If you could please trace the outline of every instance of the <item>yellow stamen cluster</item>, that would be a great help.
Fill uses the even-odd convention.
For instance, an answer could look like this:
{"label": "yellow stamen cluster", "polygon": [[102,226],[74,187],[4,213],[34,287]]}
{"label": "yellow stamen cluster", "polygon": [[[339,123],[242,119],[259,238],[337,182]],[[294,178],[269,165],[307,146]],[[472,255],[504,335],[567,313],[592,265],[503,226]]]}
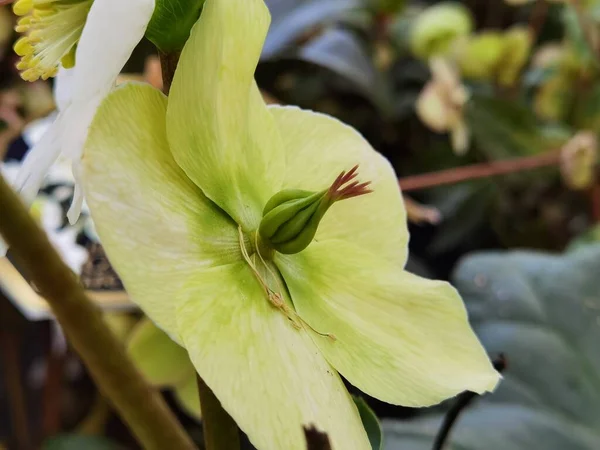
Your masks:
{"label": "yellow stamen cluster", "polygon": [[21,17],[16,25],[16,31],[25,34],[14,45],[15,52],[22,58],[16,66],[21,72],[21,77],[28,81],[34,81],[40,78],[45,79],[55,76],[61,63],[66,68],[73,67],[76,47],[92,4],[93,0],[19,0],[13,5],[13,10],[16,15]]}

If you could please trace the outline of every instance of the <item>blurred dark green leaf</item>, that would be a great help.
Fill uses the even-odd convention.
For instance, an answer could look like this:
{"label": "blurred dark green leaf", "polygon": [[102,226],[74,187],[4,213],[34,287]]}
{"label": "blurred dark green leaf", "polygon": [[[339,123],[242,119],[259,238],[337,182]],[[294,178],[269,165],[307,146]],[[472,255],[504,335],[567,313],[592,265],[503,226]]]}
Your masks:
{"label": "blurred dark green leaf", "polygon": [[442,213],[442,221],[433,239],[426,250],[433,254],[441,254],[452,250],[467,242],[472,242],[478,231],[489,217],[489,206],[494,194],[493,186],[486,182],[479,182],[460,185],[453,187],[441,189],[437,195],[430,201]]}
{"label": "blurred dark green leaf", "polygon": [[367,98],[382,110],[389,111],[391,107],[388,103],[389,97],[386,93],[385,85],[380,78],[379,74],[374,65],[372,60],[361,42],[352,32],[341,29],[330,29],[301,48],[299,52],[299,57],[304,60],[328,69],[349,81]]}
{"label": "blurred dark green leaf", "polygon": [[[600,244],[559,256],[525,251],[480,253],[464,259],[455,273],[454,282],[464,298],[475,330],[490,354],[505,353],[509,367],[497,392],[482,399],[460,417],[451,437],[447,450],[597,450],[600,446],[600,303]],[[443,417],[438,415],[407,422],[385,421],[383,425],[387,450],[413,450],[430,449]]]}
{"label": "blurred dark green leaf", "polygon": [[[596,67],[600,67],[599,61],[586,38],[585,32],[581,26],[576,7],[568,4],[566,4],[563,9],[563,21],[566,37],[576,55],[583,65],[595,65]],[[583,18],[586,20],[593,18],[584,12],[585,16]]]}
{"label": "blurred dark green leaf", "polygon": [[536,154],[548,149],[542,133],[537,124],[536,119],[531,109],[515,101],[507,100],[497,97],[491,97],[480,95],[473,95],[466,108],[466,119],[478,148],[490,159],[501,159]]}
{"label": "blurred dark green leaf", "polygon": [[381,450],[383,447],[383,439],[381,426],[377,417],[370,407],[362,397],[352,396],[360,415],[364,427],[369,439],[372,450]]}
{"label": "blurred dark green leaf", "polygon": [[56,436],[46,441],[41,448],[44,450],[125,450],[124,447],[108,439],[101,436],[82,435],[74,434],[66,434]]}
{"label": "blurred dark green leaf", "polygon": [[272,21],[270,30],[263,48],[262,59],[268,59],[274,57],[278,53],[287,48],[302,36],[320,26],[325,24],[342,20],[344,14],[360,8],[363,3],[359,0],[313,0],[309,1],[291,0],[272,0],[267,2],[272,15]]}

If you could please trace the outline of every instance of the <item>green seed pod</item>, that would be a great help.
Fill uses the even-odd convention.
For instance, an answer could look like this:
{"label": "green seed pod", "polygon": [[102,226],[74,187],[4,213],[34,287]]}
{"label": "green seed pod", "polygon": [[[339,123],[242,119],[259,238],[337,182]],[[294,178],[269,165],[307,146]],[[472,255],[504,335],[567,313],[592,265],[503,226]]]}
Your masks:
{"label": "green seed pod", "polygon": [[290,189],[281,191],[274,195],[267,203],[263,211],[263,217],[258,230],[261,241],[264,245],[284,254],[293,254],[302,251],[311,243],[315,236],[320,222],[329,208],[337,201],[365,194],[371,192],[368,188],[369,183],[361,183],[354,181],[358,165],[347,173],[343,171],[334,182],[329,189],[318,192]]}

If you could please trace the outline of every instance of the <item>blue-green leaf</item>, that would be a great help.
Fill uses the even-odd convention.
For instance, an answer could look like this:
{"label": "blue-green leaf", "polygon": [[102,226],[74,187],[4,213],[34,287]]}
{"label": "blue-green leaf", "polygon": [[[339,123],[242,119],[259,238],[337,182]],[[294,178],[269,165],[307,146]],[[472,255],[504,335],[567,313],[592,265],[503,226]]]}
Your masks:
{"label": "blue-green leaf", "polygon": [[[453,279],[466,302],[474,328],[490,354],[505,353],[508,363],[503,382],[495,393],[477,401],[473,407],[463,413],[451,434],[447,450],[597,450],[600,446],[600,291],[600,245],[592,245],[560,256],[531,252],[494,252],[477,254],[466,258],[459,266]],[[430,450],[443,416],[435,415],[410,422],[383,422],[387,450]]]}

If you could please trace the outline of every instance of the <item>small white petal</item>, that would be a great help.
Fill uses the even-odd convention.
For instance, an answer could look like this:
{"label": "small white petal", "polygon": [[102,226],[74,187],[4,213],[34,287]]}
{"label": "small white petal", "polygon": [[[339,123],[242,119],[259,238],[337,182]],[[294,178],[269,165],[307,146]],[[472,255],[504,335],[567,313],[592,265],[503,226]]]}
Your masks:
{"label": "small white petal", "polygon": [[54,112],[47,116],[33,121],[26,125],[23,131],[22,136],[29,149],[38,144],[42,138],[50,128],[56,119],[58,115]]}
{"label": "small white petal", "polygon": [[60,113],[56,120],[40,140],[26,155],[15,183],[15,187],[20,193],[22,198],[26,205],[31,205],[43,183],[46,175],[54,162],[59,156],[61,149],[58,133],[61,124],[64,118]]}
{"label": "small white petal", "polygon": [[73,99],[80,100],[98,95],[104,97],[114,85],[117,77],[136,46],[143,37],[154,10],[155,0],[95,0],[91,8],[76,51],[75,76],[73,80]]}
{"label": "small white petal", "polygon": [[73,198],[72,203],[67,213],[67,217],[71,225],[76,223],[81,213],[84,198],[82,186],[82,168],[81,161],[78,159],[73,161],[72,171],[75,178],[75,184]]}
{"label": "small white petal", "polygon": [[56,105],[58,110],[61,111],[65,109],[72,99],[73,89],[73,80],[75,73],[75,69],[67,69],[60,67],[57,75],[55,78],[55,82],[53,92]]}

